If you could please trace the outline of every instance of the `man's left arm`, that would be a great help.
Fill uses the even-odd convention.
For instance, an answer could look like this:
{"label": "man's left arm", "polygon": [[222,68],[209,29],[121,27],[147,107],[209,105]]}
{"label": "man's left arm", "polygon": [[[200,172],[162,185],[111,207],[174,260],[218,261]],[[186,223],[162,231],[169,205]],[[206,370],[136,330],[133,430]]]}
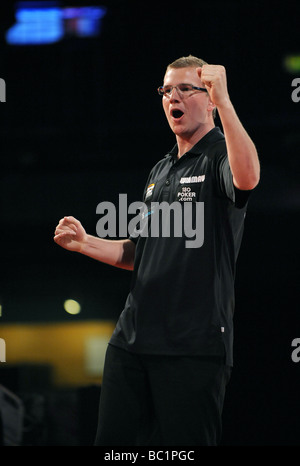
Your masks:
{"label": "man's left arm", "polygon": [[217,108],[222,125],[225,137],[229,162],[235,187],[241,190],[253,190],[258,183],[260,178],[260,165],[256,148],[239,119],[232,104],[228,93],[227,84],[226,71],[224,67],[220,65],[205,65],[197,70],[200,77],[209,94],[211,100]]}

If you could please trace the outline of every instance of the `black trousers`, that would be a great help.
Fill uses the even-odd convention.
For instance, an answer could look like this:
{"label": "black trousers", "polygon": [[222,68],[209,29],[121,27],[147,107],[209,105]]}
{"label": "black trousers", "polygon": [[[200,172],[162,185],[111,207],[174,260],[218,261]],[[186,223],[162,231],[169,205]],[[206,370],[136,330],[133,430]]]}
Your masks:
{"label": "black trousers", "polygon": [[226,385],[230,377],[231,368],[225,365],[220,358],[208,357],[165,356],[137,355],[109,345],[107,349],[100,400],[98,428],[95,442],[95,446],[158,446],[162,445],[173,446],[216,446],[219,442],[222,429],[222,411]]}

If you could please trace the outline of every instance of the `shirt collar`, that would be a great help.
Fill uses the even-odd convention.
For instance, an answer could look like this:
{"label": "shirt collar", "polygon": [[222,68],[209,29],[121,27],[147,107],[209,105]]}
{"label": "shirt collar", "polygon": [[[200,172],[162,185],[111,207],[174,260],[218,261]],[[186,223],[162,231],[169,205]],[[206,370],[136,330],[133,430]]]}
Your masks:
{"label": "shirt collar", "polygon": [[[219,127],[215,127],[211,130],[192,147],[187,153],[188,154],[200,155],[207,147],[219,140],[224,139],[224,136]],[[177,143],[176,143],[171,150],[167,153],[165,157],[171,156],[173,159],[177,159],[178,150],[178,146]]]}

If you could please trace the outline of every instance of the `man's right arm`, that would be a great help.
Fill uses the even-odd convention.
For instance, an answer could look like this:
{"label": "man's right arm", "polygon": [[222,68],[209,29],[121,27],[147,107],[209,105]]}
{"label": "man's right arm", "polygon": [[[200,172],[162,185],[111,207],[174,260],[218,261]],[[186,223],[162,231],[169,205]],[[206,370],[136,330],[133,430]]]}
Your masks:
{"label": "man's right arm", "polygon": [[87,234],[79,221],[73,217],[65,217],[59,221],[55,231],[54,241],[62,247],[70,251],[75,251],[107,264],[117,267],[129,270],[133,270],[135,251],[135,244],[130,239],[116,240],[103,239]]}

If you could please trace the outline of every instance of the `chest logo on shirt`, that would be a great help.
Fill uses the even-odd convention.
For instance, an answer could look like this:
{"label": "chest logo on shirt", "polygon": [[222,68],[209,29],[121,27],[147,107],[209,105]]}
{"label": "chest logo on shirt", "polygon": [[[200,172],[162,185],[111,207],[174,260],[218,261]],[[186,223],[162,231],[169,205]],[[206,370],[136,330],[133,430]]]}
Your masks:
{"label": "chest logo on shirt", "polygon": [[181,177],[180,182],[180,184],[186,184],[197,183],[204,182],[205,178],[205,175],[201,175],[199,176]]}
{"label": "chest logo on shirt", "polygon": [[177,193],[177,198],[180,202],[191,201],[196,201],[199,191],[200,187],[200,183],[202,183],[205,179],[205,175],[202,175],[198,176],[181,177],[180,181],[180,185],[179,189]]}

